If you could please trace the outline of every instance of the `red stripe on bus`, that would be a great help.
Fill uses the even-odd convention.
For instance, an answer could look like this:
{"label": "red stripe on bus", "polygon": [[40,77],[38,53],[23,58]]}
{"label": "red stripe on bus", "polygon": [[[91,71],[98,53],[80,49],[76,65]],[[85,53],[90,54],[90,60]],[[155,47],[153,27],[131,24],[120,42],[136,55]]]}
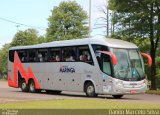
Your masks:
{"label": "red stripe on bus", "polygon": [[36,89],[41,89],[40,83],[38,81],[32,71],[30,67],[28,69],[28,79],[32,78],[34,80]]}
{"label": "red stripe on bus", "polygon": [[8,84],[10,87],[14,87],[18,88],[18,85],[16,80],[14,80],[16,79],[12,80],[10,74],[8,74]]}
{"label": "red stripe on bus", "polygon": [[41,88],[39,83],[37,79],[33,73],[30,67],[28,67],[28,73],[26,72],[23,65],[20,60],[18,55],[16,51],[14,54],[14,73],[13,71],[14,75],[14,79],[12,80],[10,75],[8,73],[8,85],[12,87],[16,87],[17,89],[18,85],[18,71],[19,71],[21,75],[25,80],[28,85],[28,83],[29,79],[32,78],[33,79],[35,83],[36,89],[40,89]]}

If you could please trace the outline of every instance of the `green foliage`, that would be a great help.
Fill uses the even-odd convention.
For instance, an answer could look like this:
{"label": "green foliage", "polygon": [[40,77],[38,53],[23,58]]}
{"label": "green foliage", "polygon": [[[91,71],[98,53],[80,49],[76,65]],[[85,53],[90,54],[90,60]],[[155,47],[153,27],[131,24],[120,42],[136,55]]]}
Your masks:
{"label": "green foliage", "polygon": [[149,90],[145,93],[152,94],[160,95],[160,90]]}
{"label": "green foliage", "polygon": [[160,57],[158,57],[156,58],[157,70],[157,77],[159,77],[160,79]]}
{"label": "green foliage", "polygon": [[[152,23],[156,30],[157,28],[158,30],[157,26],[159,25],[156,20],[154,23],[153,18],[158,15],[159,15],[158,13],[157,5],[159,5],[160,3],[160,1],[146,0],[136,1],[138,0],[110,0],[109,3],[110,9],[114,11],[115,13],[115,15],[113,19],[116,24],[119,25],[120,30],[122,35],[124,36],[141,37],[148,37],[150,32],[150,23]],[[157,11],[152,11],[152,8],[155,8]]]}
{"label": "green foliage", "polygon": [[38,32],[34,29],[28,29],[24,31],[21,31],[17,32],[13,39],[12,43],[11,44],[12,48],[14,46],[19,46],[32,45],[38,43]]}
{"label": "green foliage", "polygon": [[39,36],[38,38],[38,42],[37,40],[38,44],[47,42],[47,41],[46,37],[42,36]]}
{"label": "green foliage", "polygon": [[86,11],[83,10],[81,6],[74,1],[64,1],[60,3],[58,7],[54,7],[52,11],[52,15],[50,16],[48,20],[49,22],[49,26],[47,30],[47,41],[59,40],[72,39],[82,38],[88,35],[89,33],[89,28],[86,26],[88,17]]}
{"label": "green foliage", "polygon": [[7,74],[7,67],[8,55],[8,51],[10,47],[10,44],[5,44],[1,50],[0,51],[0,74]]}
{"label": "green foliage", "polygon": [[5,44],[1,50],[0,51],[0,74],[7,74],[7,68],[8,52],[10,47],[18,46],[31,45],[39,43],[42,43],[46,41],[46,38],[42,36],[38,37],[38,34],[36,30],[32,29],[28,29],[24,31],[21,31],[17,32],[13,39],[13,41],[9,44]]}
{"label": "green foliage", "polygon": [[[155,62],[158,46],[159,48],[160,34],[160,1],[158,0],[109,0],[109,7],[114,13],[113,21],[114,23],[117,27],[117,34],[114,36],[117,36],[121,38],[126,37],[124,38],[136,39],[140,38],[142,41],[149,38],[149,41],[150,47],[147,48],[151,50],[149,51],[153,62],[151,68],[151,73],[152,89],[156,89],[156,60]],[[140,45],[144,46],[144,44],[138,40],[139,47]]]}
{"label": "green foliage", "polygon": [[50,16],[48,20],[49,22],[49,26],[47,30],[47,38],[43,36],[38,36],[38,32],[34,29],[28,29],[24,31],[20,31],[16,33],[11,43],[9,44],[4,45],[4,46],[0,51],[0,73],[7,73],[7,59],[8,51],[9,47],[20,46],[32,45],[51,41],[56,40],[71,39],[82,38],[88,35],[89,33],[89,28],[86,26],[88,17],[86,12],[82,9],[80,5],[79,5],[74,1],[70,1],[66,2],[64,1],[63,3],[62,1],[58,7],[54,7],[52,11],[52,15]]}
{"label": "green foliage", "polygon": [[121,37],[117,35],[112,35],[113,38],[119,39],[131,42],[137,45],[139,48],[141,52],[149,53],[150,46],[150,42],[149,39],[139,38],[130,38],[126,36],[123,36]]}

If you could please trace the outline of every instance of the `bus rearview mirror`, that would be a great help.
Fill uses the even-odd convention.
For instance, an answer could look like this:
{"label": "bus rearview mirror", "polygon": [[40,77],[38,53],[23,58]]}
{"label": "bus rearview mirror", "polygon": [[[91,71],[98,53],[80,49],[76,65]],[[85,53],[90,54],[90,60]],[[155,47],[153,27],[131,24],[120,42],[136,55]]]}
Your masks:
{"label": "bus rearview mirror", "polygon": [[97,53],[102,53],[110,56],[112,60],[112,62],[115,66],[117,63],[117,59],[115,54],[111,52],[107,51],[97,51]]}
{"label": "bus rearview mirror", "polygon": [[148,59],[148,65],[151,66],[152,64],[152,59],[150,55],[145,53],[142,53],[140,54]]}

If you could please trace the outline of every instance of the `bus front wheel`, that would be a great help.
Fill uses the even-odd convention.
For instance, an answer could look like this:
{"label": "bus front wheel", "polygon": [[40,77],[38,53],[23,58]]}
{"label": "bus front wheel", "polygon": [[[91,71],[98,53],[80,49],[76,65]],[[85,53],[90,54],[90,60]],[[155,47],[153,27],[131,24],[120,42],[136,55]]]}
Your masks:
{"label": "bus front wheel", "polygon": [[33,80],[30,80],[29,83],[29,92],[31,93],[35,93],[36,91],[35,84]]}
{"label": "bus front wheel", "polygon": [[22,80],[20,86],[20,87],[23,93],[24,92],[28,92],[29,91],[28,86],[25,81],[26,80]]}
{"label": "bus front wheel", "polygon": [[85,92],[88,97],[96,97],[97,95],[95,92],[95,88],[93,84],[90,82],[86,84],[85,88]]}
{"label": "bus front wheel", "polygon": [[118,99],[122,98],[124,96],[122,95],[113,95],[112,94],[113,98]]}

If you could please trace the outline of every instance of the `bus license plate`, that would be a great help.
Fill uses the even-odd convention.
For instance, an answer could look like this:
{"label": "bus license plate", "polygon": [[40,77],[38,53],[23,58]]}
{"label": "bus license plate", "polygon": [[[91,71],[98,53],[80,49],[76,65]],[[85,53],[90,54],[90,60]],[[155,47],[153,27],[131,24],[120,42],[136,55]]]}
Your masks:
{"label": "bus license plate", "polygon": [[138,91],[136,90],[130,90],[130,93],[136,93]]}

